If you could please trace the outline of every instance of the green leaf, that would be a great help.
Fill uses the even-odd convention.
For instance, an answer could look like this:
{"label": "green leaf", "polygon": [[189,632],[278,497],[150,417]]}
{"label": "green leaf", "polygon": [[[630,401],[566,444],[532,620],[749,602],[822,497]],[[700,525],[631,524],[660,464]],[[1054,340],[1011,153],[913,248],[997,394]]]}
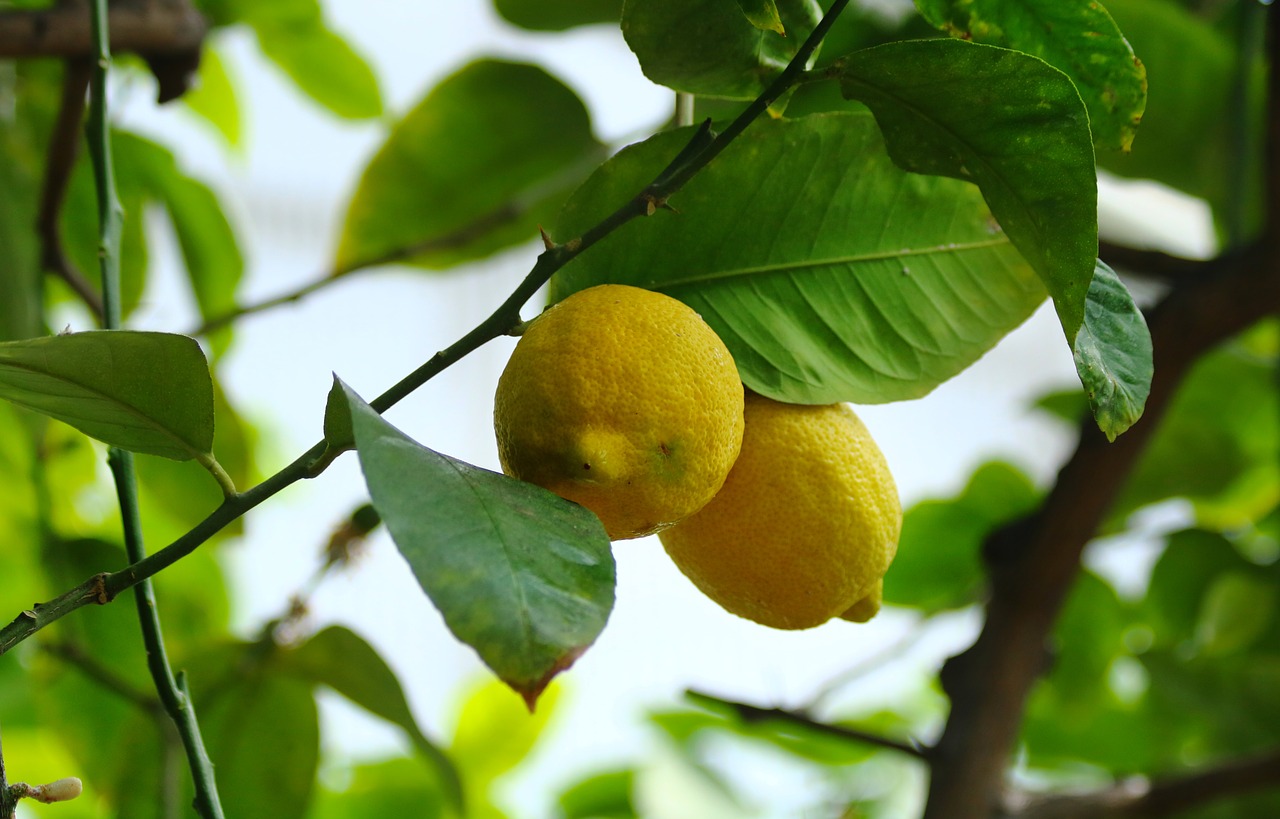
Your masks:
{"label": "green leaf", "polygon": [[635,769],[626,768],[594,774],[577,782],[561,793],[558,799],[562,819],[636,819],[639,815],[632,799],[636,776]]}
{"label": "green leaf", "polygon": [[[758,122],[671,200],[680,212],[629,223],[558,272],[550,284],[553,301],[595,284],[614,282],[662,291],[693,306],[726,343],[747,386],[774,399],[801,403],[880,402],[919,397],[969,365],[1028,316],[1043,299],[1043,290],[1035,275],[993,221],[976,188],[953,180],[906,173],[889,160],[873,118],[864,111]],[[555,229],[563,235],[577,235],[635,194],[667,164],[690,136],[688,130],[662,134],[623,151],[586,182],[565,206]]]}
{"label": "green leaf", "polygon": [[771,31],[783,36],[787,36],[775,0],[736,0],[743,13],[753,26],[763,31]]}
{"label": "green leaf", "polygon": [[95,331],[0,343],[0,397],[65,422],[93,437],[120,448],[179,460],[209,458],[213,440],[214,416],[212,385],[205,357],[196,343],[188,337],[163,333],[124,331]]}
{"label": "green leaf", "polygon": [[[625,0],[621,27],[627,43],[639,60],[644,74],[652,81],[681,92],[733,99],[752,99],[758,96],[787,65],[821,18],[822,10],[814,0],[777,0],[775,9],[788,36],[783,37],[774,31],[763,31],[726,0]],[[739,0],[754,7],[776,4],[770,0]]]}
{"label": "green leaf", "polygon": [[0,341],[33,337],[41,332],[42,275],[37,237],[32,229],[36,219],[37,181],[35,169],[39,166],[31,139],[24,129],[15,128],[5,117],[0,117],[0,190],[6,192],[0,198],[0,283]]}
{"label": "green leaf", "polygon": [[351,782],[339,794],[322,788],[317,796],[310,819],[387,819],[391,817],[412,817],[416,819],[440,819],[457,814],[446,814],[444,795],[440,789],[422,776],[422,768],[410,759],[392,759],[386,761],[356,766],[351,770]]}
{"label": "green leaf", "polygon": [[615,572],[609,540],[594,514],[541,488],[449,458],[417,444],[390,425],[347,388],[358,452],[372,500],[404,558],[456,637],[476,650],[484,662],[532,707],[552,677],[569,667],[592,643],[603,628],[613,604]]}
{"label": "green leaf", "polygon": [[877,117],[891,156],[905,170],[953,177],[977,184],[995,216],[1016,247],[1036,269],[1053,299],[1067,339],[1073,341],[1082,323],[1097,253],[1096,184],[1092,139],[1087,112],[1070,78],[1040,59],[1018,52],[956,40],[926,40],[894,43],[856,52],[838,62],[842,94],[865,103]]}
{"label": "green leaf", "polygon": [[317,708],[310,683],[274,672],[267,668],[245,677],[233,676],[214,694],[198,705],[197,712],[208,753],[215,767],[220,800],[227,816],[269,816],[275,819],[300,819],[307,815],[319,760],[319,729]]}
{"label": "green leaf", "polygon": [[1147,592],[1142,605],[1144,619],[1152,627],[1156,647],[1175,647],[1193,638],[1204,606],[1203,602],[1210,586],[1216,578],[1232,571],[1238,571],[1247,565],[1228,539],[1217,533],[1191,529],[1169,535],[1165,549],[1152,570]]}
{"label": "green leaf", "polygon": [[240,146],[243,134],[240,109],[234,84],[228,74],[219,49],[207,43],[201,54],[196,86],[180,98],[189,109],[209,123],[232,147]]}
{"label": "green leaf", "polygon": [[494,7],[502,17],[512,24],[531,30],[542,31],[560,31],[578,26],[602,23],[618,24],[622,11],[623,0],[494,0]]}
{"label": "green leaf", "polygon": [[1209,587],[1204,597],[1197,630],[1197,639],[1207,656],[1219,656],[1237,652],[1253,644],[1270,625],[1276,613],[1277,588],[1267,580],[1241,571],[1229,571],[1218,576]]}
{"label": "green leaf", "polygon": [[307,680],[328,686],[354,703],[404,730],[420,754],[433,765],[436,775],[458,810],[462,809],[462,792],[458,773],[449,759],[420,729],[407,701],[398,679],[378,653],[360,636],[342,626],[332,626],[314,635],[300,646],[283,654],[279,659],[284,669]]}
{"label": "green leaf", "polygon": [[587,110],[573,92],[543,70],[532,65],[486,60],[472,63],[441,82],[397,124],[364,171],[348,209],[337,254],[338,268],[395,260],[439,270],[536,237],[538,224],[546,224],[571,190],[601,158],[601,147],[592,135]]}
{"label": "green leaf", "polygon": [[354,447],[354,436],[351,413],[341,382],[335,374],[333,386],[327,396],[323,424],[323,433],[326,444],[330,451],[345,451]]}
{"label": "green leaf", "polygon": [[980,43],[1007,47],[1039,57],[1067,74],[1079,90],[1089,112],[1094,141],[1099,148],[1128,151],[1146,104],[1146,70],[1105,8],[1092,0],[916,0],[916,6],[929,22],[953,36]]}
{"label": "green leaf", "polygon": [[381,116],[384,110],[377,77],[373,70],[345,39],[327,27],[318,0],[275,0],[267,4],[252,0],[234,0],[238,18],[248,23],[254,30],[263,54],[285,72],[303,92],[338,116],[350,119],[366,119]]}
{"label": "green leaf", "polygon": [[468,803],[472,810],[486,802],[490,787],[495,780],[514,769],[533,752],[548,723],[555,713],[560,693],[559,686],[550,687],[541,703],[543,707],[531,713],[503,686],[492,680],[486,680],[468,693],[459,710],[457,723],[449,751],[463,774],[468,788]]}
{"label": "green leaf", "polygon": [[1106,264],[1098,259],[1088,295],[1083,323],[1072,345],[1075,364],[1098,426],[1111,442],[1141,417],[1150,388],[1153,371],[1151,338],[1145,320],[1126,287]]}
{"label": "green leaf", "polygon": [[981,555],[982,544],[994,530],[1036,509],[1041,494],[1024,473],[1007,463],[992,461],[978,467],[961,493],[951,500],[927,500],[919,502],[906,511],[897,554],[884,579],[884,599],[887,604],[916,607],[928,613],[965,606],[977,601],[986,581]]}

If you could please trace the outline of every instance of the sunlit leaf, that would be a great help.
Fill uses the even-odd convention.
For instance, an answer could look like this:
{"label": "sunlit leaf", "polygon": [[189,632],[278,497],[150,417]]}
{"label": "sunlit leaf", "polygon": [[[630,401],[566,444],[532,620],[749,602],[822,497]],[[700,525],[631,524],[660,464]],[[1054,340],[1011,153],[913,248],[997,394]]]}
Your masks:
{"label": "sunlit leaf", "polygon": [[614,562],[603,526],[591,512],[538,487],[460,462],[419,445],[385,421],[347,389],[361,465],[374,505],[418,580],[457,638],[474,648],[485,663],[532,707],[547,684],[588,649],[605,625],[614,599]]}
{"label": "sunlit leaf", "polygon": [[206,121],[234,148],[241,144],[242,132],[240,109],[234,84],[228,74],[219,49],[212,45],[208,45],[202,50],[196,86],[180,97],[184,104]]}
{"label": "sunlit leaf", "polygon": [[[622,30],[628,44],[635,53],[646,76],[654,82],[687,93],[736,99],[751,99],[759,95],[786,66],[821,18],[822,8],[813,0],[776,0],[776,11],[787,36],[783,37],[777,31],[761,30],[743,15],[743,9],[723,0],[627,0],[623,9]],[[757,0],[746,0],[754,6],[763,5]]]}
{"label": "sunlit leaf", "polygon": [[853,53],[836,63],[843,95],[864,102],[877,117],[891,156],[906,171],[955,177],[977,184],[1000,225],[1040,276],[1053,299],[1067,339],[1073,342],[1081,325],[1097,255],[1096,180],[1088,113],[1068,76],[1035,57],[1014,51],[957,40],[944,39],[893,43]]}
{"label": "sunlit leaf", "polygon": [[125,449],[179,460],[207,457],[213,444],[214,414],[212,387],[206,360],[198,345],[188,337],[161,333],[126,331],[94,331],[0,343],[0,397],[70,424],[90,436]]}
{"label": "sunlit leaf", "polygon": [[775,0],[737,0],[739,6],[746,17],[755,27],[764,31],[771,31],[784,36],[786,32],[780,17]]}
{"label": "sunlit leaf", "polygon": [[557,799],[563,819],[634,819],[639,816],[632,797],[636,774],[633,769],[626,768],[592,775],[577,782],[562,793]]}
{"label": "sunlit leaf", "polygon": [[[663,213],[627,225],[565,267],[552,279],[552,300],[602,282],[624,283],[661,291],[692,305],[728,345],[746,386],[772,398],[800,403],[883,402],[923,395],[970,364],[1033,311],[1044,295],[1036,277],[992,220],[976,188],[953,180],[905,173],[890,161],[870,115],[846,113],[757,123],[671,200],[679,215]],[[641,189],[680,149],[689,132],[663,134],[621,152],[577,191],[560,216],[556,230],[574,236]]]}
{"label": "sunlit leaf", "polygon": [[556,709],[560,691],[558,686],[549,687],[538,711],[532,713],[505,687],[493,681],[487,681],[473,689],[462,703],[449,752],[464,777],[469,809],[473,814],[484,815],[490,804],[491,785],[496,779],[515,768],[532,753]]}
{"label": "sunlit leaf", "polygon": [[1151,337],[1145,321],[1128,290],[1111,269],[1099,260],[1089,288],[1083,323],[1072,344],[1075,365],[1099,427],[1112,442],[1141,417],[1150,388],[1153,370]]}
{"label": "sunlit leaf", "polygon": [[536,238],[538,224],[548,224],[557,207],[601,157],[584,105],[570,89],[536,66],[492,60],[473,62],[441,82],[399,121],[365,169],[348,208],[336,259],[339,268],[390,260],[438,269],[488,255],[502,248]]}
{"label": "sunlit leaf", "polygon": [[1088,109],[1095,143],[1101,148],[1127,150],[1131,144],[1146,102],[1146,70],[1104,7],[1094,0],[916,0],[916,5],[930,22],[957,38],[1011,48],[1037,56],[1066,73],[1078,88]]}

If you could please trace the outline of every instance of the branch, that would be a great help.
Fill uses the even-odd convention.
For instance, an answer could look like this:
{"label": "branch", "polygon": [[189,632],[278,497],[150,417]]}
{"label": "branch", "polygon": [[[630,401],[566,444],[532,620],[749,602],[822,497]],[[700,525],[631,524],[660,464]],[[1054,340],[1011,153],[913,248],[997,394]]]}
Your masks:
{"label": "branch", "polygon": [[859,743],[896,751],[923,760],[928,761],[928,750],[915,742],[904,742],[853,728],[820,721],[815,719],[805,712],[776,708],[766,708],[725,699],[693,690],[688,690],[685,695],[699,704],[731,708],[742,721],[749,724],[779,721],[801,726],[814,731]]}
{"label": "branch", "polygon": [[[200,51],[208,26],[204,18],[186,2],[149,2],[112,3],[108,16],[111,50],[116,53],[135,52],[140,54],[177,56]],[[0,59],[45,57],[88,58],[94,53],[94,46],[90,19],[83,6],[63,4],[47,10],[14,10],[0,13]]]}
{"label": "branch", "polygon": [[[807,60],[850,0],[834,0],[826,14],[777,80],[722,133],[716,136],[705,122],[686,146],[659,175],[636,196],[579,237],[561,244],[550,243],[523,282],[490,316],[449,347],[441,351],[370,403],[380,414],[480,346],[506,334],[520,324],[520,308],[564,265],[635,217],[651,215],[691,178],[702,169],[795,81]],[[281,470],[246,492],[232,494],[203,521],[162,549],[114,573],[100,573],[47,602],[22,611],[0,631],[0,655],[54,621],[88,604],[108,604],[120,593],[185,557],[230,523],[295,482],[320,475],[341,452],[332,450],[322,440]]]}
{"label": "branch", "polygon": [[1123,817],[1165,817],[1214,801],[1258,790],[1280,788],[1280,748],[1259,755],[1232,760],[1182,775],[1149,781],[1141,777],[1124,780],[1108,788],[1085,794],[1046,797],[1029,801],[1024,807],[1012,814],[1020,819],[1119,819]]}

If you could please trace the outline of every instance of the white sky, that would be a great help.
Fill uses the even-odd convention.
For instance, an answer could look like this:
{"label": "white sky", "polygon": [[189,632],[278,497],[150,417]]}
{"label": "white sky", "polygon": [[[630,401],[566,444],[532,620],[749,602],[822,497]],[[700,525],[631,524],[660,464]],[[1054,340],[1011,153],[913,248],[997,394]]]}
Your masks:
{"label": "white sky", "polygon": [[[589,770],[641,756],[654,747],[654,734],[643,725],[643,709],[677,704],[681,690],[692,687],[764,704],[798,704],[814,694],[826,680],[913,630],[910,616],[889,610],[867,626],[836,622],[805,632],[775,632],[728,615],[700,595],[667,560],[655,538],[616,544],[619,580],[616,610],[603,636],[565,677],[569,695],[536,765],[515,791],[521,817],[538,815],[558,788]],[[261,426],[267,450],[261,466],[270,473],[318,439],[331,370],[371,398],[485,317],[533,263],[537,247],[532,244],[447,276],[400,270],[355,277],[303,301],[245,321],[221,376],[239,406]],[[242,298],[248,302],[285,291],[325,270],[348,193],[383,133],[379,125],[339,123],[299,95],[257,55],[250,37],[234,34],[217,40],[241,89],[249,140],[242,156],[229,158],[215,137],[178,107],[155,109],[148,89],[138,88],[125,99],[124,124],[161,136],[194,172],[221,190],[251,262]],[[478,55],[539,61],[586,98],[600,136],[611,141],[649,129],[668,115],[671,95],[645,81],[617,31],[601,28],[558,35],[523,34],[496,20],[486,1],[409,3],[325,2],[331,21],[377,68],[391,112],[403,111],[440,78]],[[889,459],[905,504],[957,490],[973,466],[989,457],[1006,457],[1045,484],[1071,443],[1062,429],[1025,411],[1029,399],[1049,389],[1079,384],[1052,310],[1046,307],[974,367],[922,400],[859,410]],[[384,534],[355,569],[324,584],[312,602],[315,626],[345,622],[376,645],[397,671],[428,734],[443,735],[460,686],[484,673],[474,654],[452,638]],[[318,480],[291,488],[247,517],[247,539],[225,551],[239,601],[235,624],[247,634],[278,612],[316,567],[317,551],[338,519],[366,497],[356,458],[348,454]],[[494,385],[512,345],[504,340],[467,359],[387,414],[390,421],[429,446],[484,467],[498,468],[490,418]],[[324,703],[326,746],[341,756],[364,756],[404,746],[397,733],[330,697]],[[964,645],[974,632],[971,618],[960,617],[947,636],[912,653],[892,682],[875,675],[854,691],[866,702],[884,702],[896,690],[927,686],[933,662]],[[1162,208],[1151,241],[1202,254],[1209,240],[1201,209]],[[171,281],[154,288],[139,323],[157,329],[185,331],[193,313]],[[1133,213],[1119,185],[1106,187],[1121,213]],[[172,241],[162,241],[155,254],[162,264],[174,264]]]}

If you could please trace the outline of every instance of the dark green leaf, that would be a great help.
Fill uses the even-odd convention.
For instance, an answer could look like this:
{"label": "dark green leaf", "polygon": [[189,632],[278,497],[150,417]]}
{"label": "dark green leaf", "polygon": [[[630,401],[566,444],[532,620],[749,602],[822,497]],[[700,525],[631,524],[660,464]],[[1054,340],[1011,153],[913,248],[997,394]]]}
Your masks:
{"label": "dark green leaf", "polygon": [[348,389],[358,453],[372,500],[403,556],[457,638],[474,648],[485,663],[532,706],[550,680],[573,663],[601,633],[613,604],[615,576],[610,544],[598,517],[541,488],[454,460],[419,445],[388,424]]}
{"label": "dark green leaf", "polygon": [[340,381],[335,375],[333,384],[327,397],[323,423],[323,433],[327,447],[332,451],[344,451],[354,447],[354,436],[350,409]]}
{"label": "dark green leaf", "polygon": [[786,35],[785,28],[781,20],[775,0],[736,0],[743,13],[753,26],[763,31],[771,31],[784,36]]}
{"label": "dark green leaf", "polygon": [[562,793],[558,799],[562,819],[635,819],[638,814],[632,798],[636,775],[635,769],[626,768],[592,775],[577,782]]}
{"label": "dark green leaf", "polygon": [[[1031,313],[1044,297],[1035,275],[995,224],[974,187],[952,180],[906,173],[889,161],[873,118],[864,112],[759,121],[672,199],[680,215],[661,214],[628,224],[566,266],[551,282],[553,300],[605,281],[659,290],[690,304],[725,341],[747,386],[772,398],[800,403],[881,402],[921,396],[969,365]],[[680,149],[690,132],[665,133],[621,152],[577,191],[560,216],[557,231],[576,236],[644,187]]]}
{"label": "dark green leaf", "polygon": [[12,126],[5,117],[0,117],[0,192],[0,241],[0,278],[0,341],[32,337],[40,333],[40,320],[42,275],[37,237],[31,228],[35,223],[37,196],[37,170],[40,165],[33,142],[26,130]]}
{"label": "dark green leaf", "polygon": [[[787,34],[785,38],[775,31],[762,31],[745,18],[741,9],[723,0],[625,0],[621,30],[649,80],[679,91],[706,96],[753,100],[783,70],[821,18],[822,10],[814,0],[779,0],[775,6]],[[757,7],[760,0],[743,0]]]}
{"label": "dark green leaf", "polygon": [[499,14],[510,23],[527,29],[541,31],[559,31],[578,26],[600,23],[618,24],[622,11],[623,0],[494,0],[494,5]]}
{"label": "dark green leaf", "polygon": [[276,819],[299,819],[306,816],[315,782],[319,756],[319,729],[317,708],[310,683],[264,669],[243,677],[231,677],[215,696],[198,705],[197,713],[210,758],[214,763],[221,802],[227,816],[261,816]]}
{"label": "dark green leaf", "polygon": [[398,679],[378,653],[357,634],[342,626],[331,626],[313,636],[299,647],[283,654],[280,659],[283,668],[310,681],[328,686],[361,707],[403,729],[423,757],[433,765],[436,775],[457,808],[461,811],[462,795],[458,773],[446,755],[422,732],[413,715]]}
{"label": "dark green leaf", "polygon": [[336,261],[338,268],[397,260],[439,270],[536,237],[538,224],[546,224],[567,195],[602,157],[583,104],[572,91],[541,69],[531,65],[486,60],[470,64],[440,83],[396,125],[366,169],[348,208]]}
{"label": "dark green leaf", "polygon": [[338,116],[353,119],[366,119],[380,116],[384,111],[377,77],[366,61],[339,35],[327,27],[318,0],[275,0],[266,4],[255,0],[234,0],[236,16],[254,28],[262,52],[289,76],[303,92]]}
{"label": "dark green leaf", "polygon": [[1207,656],[1218,656],[1237,652],[1253,644],[1271,624],[1277,609],[1277,588],[1267,579],[1242,571],[1227,571],[1218,576],[1208,588],[1203,600],[1197,631],[1197,639]]}
{"label": "dark green leaf", "polygon": [[207,44],[201,53],[197,85],[180,98],[186,106],[209,123],[232,147],[239,147],[242,136],[242,127],[239,105],[234,84],[228,75],[218,48]]}
{"label": "dark green leaf", "polygon": [[1095,144],[1102,148],[1128,151],[1146,104],[1146,70],[1102,4],[1088,0],[916,0],[917,7],[932,24],[957,38],[1006,47],[1037,56],[1066,73],[1078,88],[1088,109]]}
{"label": "dark green leaf", "polygon": [[0,343],[0,397],[63,421],[93,437],[120,448],[180,460],[209,458],[213,440],[214,418],[212,386],[205,357],[196,343],[188,337],[162,333],[123,331],[95,331]]}
{"label": "dark green leaf", "polygon": [[884,599],[887,604],[917,607],[929,613],[971,604],[977,600],[986,580],[981,557],[982,544],[994,530],[1030,512],[1039,503],[1040,493],[1025,474],[1009,464],[993,460],[977,468],[962,493],[950,500],[928,500],[917,503],[906,511],[897,554],[884,579]]}
{"label": "dark green leaf", "polygon": [[1097,252],[1096,185],[1092,139],[1087,112],[1070,78],[1050,65],[1028,54],[956,40],[930,40],[894,43],[856,52],[839,61],[839,79],[844,96],[864,102],[878,118],[891,156],[905,170],[953,177],[977,184],[996,218],[1017,248],[1035,268],[1053,298],[1067,340],[1073,341],[1082,323]]}
{"label": "dark green leaf", "polygon": [[1154,633],[1155,645],[1162,647],[1173,647],[1191,641],[1195,636],[1196,628],[1208,589],[1216,578],[1228,572],[1239,570],[1247,565],[1229,540],[1220,534],[1199,530],[1186,530],[1170,535],[1164,551],[1153,568],[1146,597],[1143,603],[1143,614]]}
{"label": "dark green leaf", "polygon": [[[1106,6],[1132,44],[1153,80],[1142,128],[1130,154],[1103,153],[1099,163],[1108,170],[1126,177],[1154,179],[1209,202],[1219,220],[1243,204],[1250,210],[1245,228],[1258,222],[1261,185],[1264,178],[1257,161],[1241,155],[1238,135],[1233,135],[1232,105],[1238,60],[1236,43],[1183,5],[1159,0],[1107,0]],[[1231,171],[1240,161],[1252,161],[1251,169],[1240,175]]]}
{"label": "dark green leaf", "polygon": [[1076,368],[1089,400],[1095,420],[1108,439],[1113,441],[1141,417],[1149,391],[1153,373],[1152,344],[1146,322],[1127,289],[1111,269],[1099,259],[1089,288],[1083,323],[1072,345]]}

